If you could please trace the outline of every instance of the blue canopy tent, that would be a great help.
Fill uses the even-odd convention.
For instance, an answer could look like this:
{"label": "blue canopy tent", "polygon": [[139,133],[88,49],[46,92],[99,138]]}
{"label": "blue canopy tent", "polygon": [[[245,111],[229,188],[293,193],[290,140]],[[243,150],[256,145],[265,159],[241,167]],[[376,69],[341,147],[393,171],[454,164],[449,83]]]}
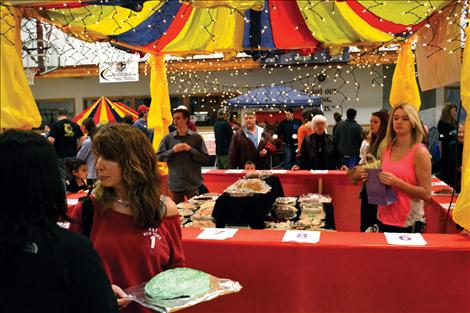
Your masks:
{"label": "blue canopy tent", "polygon": [[247,92],[239,96],[232,98],[227,101],[229,106],[244,107],[256,107],[275,108],[277,109],[291,107],[304,107],[308,106],[321,107],[321,98],[317,96],[311,96],[309,95],[294,89],[283,85],[277,85],[273,86],[270,86],[258,88]]}

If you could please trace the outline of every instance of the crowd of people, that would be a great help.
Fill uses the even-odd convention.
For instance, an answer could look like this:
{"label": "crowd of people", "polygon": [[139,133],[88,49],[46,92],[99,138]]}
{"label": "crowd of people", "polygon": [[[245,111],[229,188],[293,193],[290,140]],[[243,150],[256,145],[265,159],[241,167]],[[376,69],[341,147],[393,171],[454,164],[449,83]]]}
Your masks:
{"label": "crowd of people", "polygon": [[[92,119],[85,120],[82,127],[69,120],[65,110],[59,110],[59,116],[47,137],[26,131],[10,130],[0,134],[0,188],[3,202],[0,214],[2,274],[8,295],[2,304],[7,308],[54,312],[76,311],[99,312],[147,312],[144,308],[130,301],[123,289],[146,281],[165,269],[185,266],[179,215],[175,204],[207,191],[200,168],[210,159],[202,136],[191,129],[188,108],[181,106],[173,110],[173,130],[163,138],[156,152],[151,143],[151,132],[144,126],[148,109],[140,108],[141,120],[131,125],[123,123],[103,125],[97,128]],[[431,178],[432,168],[447,182],[457,188],[462,157],[463,127],[457,124],[456,106],[446,105],[438,126],[441,135],[440,160],[432,160],[427,144],[427,132],[414,106],[404,104],[394,107],[390,114],[384,110],[371,113],[369,129],[365,132],[355,120],[357,113],[356,109],[347,109],[345,121],[337,114],[333,134],[327,134],[328,121],[320,110],[304,110],[302,122],[294,118],[291,110],[286,110],[286,117],[272,133],[257,125],[255,112],[248,111],[243,114],[243,126],[228,118],[225,110],[218,110],[215,127],[217,168],[265,169],[270,167],[270,156],[278,151],[283,151],[283,166],[287,169],[347,169],[351,183],[368,182],[370,167],[380,167],[379,181],[396,192],[396,201],[388,205],[369,204],[366,188],[361,190],[361,231],[400,232],[422,232],[425,225],[424,205],[431,198]],[[67,208],[66,193],[92,189],[90,214],[85,214],[85,202],[80,202],[74,209]],[[168,183],[171,195],[162,195],[162,185],[157,160],[167,162],[169,170]],[[58,221],[71,223],[68,231],[58,226]],[[35,278],[35,284],[24,284],[33,274]],[[26,293],[32,301],[21,301],[20,297]],[[46,281],[49,289],[42,288]]]}

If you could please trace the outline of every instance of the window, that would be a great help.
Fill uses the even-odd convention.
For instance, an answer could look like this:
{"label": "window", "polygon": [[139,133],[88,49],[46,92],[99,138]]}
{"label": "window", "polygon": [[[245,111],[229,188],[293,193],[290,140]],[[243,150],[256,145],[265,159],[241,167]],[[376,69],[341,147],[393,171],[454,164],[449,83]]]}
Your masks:
{"label": "window", "polygon": [[75,115],[75,102],[74,98],[68,98],[66,99],[52,99],[36,100],[37,105],[42,118],[42,123],[40,128],[43,128],[45,124],[52,125],[57,119],[57,112],[61,107],[67,110],[70,118],[73,118]]}

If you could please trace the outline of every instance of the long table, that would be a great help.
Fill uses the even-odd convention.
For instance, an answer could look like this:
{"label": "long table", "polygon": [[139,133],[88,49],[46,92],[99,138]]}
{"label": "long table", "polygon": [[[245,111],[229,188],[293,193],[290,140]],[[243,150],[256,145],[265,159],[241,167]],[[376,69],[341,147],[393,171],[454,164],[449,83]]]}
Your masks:
{"label": "long table", "polygon": [[[360,231],[360,205],[359,192],[361,188],[361,184],[355,185],[351,184],[348,180],[345,171],[311,171],[301,170],[299,171],[278,171],[274,174],[280,179],[286,196],[297,196],[311,192],[319,192],[330,195],[333,201],[335,222],[337,231],[356,232]],[[427,225],[426,232],[431,233],[457,233],[459,232],[449,213],[449,204],[451,201],[451,195],[433,195],[431,201],[425,208],[427,219]],[[244,176],[247,172],[235,170],[205,170],[203,174],[205,184],[211,192],[217,192],[221,193],[229,186]],[[451,188],[433,176],[433,191],[444,188]],[[456,195],[452,200],[453,204],[457,199]]]}
{"label": "long table", "polygon": [[285,231],[265,230],[239,230],[234,238],[222,241],[196,239],[201,229],[183,229],[183,243],[188,266],[208,272],[214,275],[239,281],[243,288],[240,293],[229,295],[186,309],[187,313],[204,312],[298,312],[470,312],[470,238],[460,235],[423,234],[428,246],[415,247],[387,245],[383,234],[373,233],[346,233],[322,232],[319,244],[308,244],[281,242]]}

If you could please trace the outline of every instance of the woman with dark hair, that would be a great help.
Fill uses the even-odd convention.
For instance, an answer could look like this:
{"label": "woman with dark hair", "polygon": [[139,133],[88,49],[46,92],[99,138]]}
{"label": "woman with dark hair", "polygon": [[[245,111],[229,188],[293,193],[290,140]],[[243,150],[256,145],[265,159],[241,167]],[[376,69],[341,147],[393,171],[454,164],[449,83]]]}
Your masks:
{"label": "woman with dark hair", "polygon": [[451,142],[457,138],[457,106],[450,103],[446,103],[442,110],[440,119],[438,123],[438,130],[440,134],[439,139],[441,142],[441,156],[444,156],[447,152],[449,146]]}
{"label": "woman with dark hair", "polygon": [[96,131],[96,126],[95,121],[91,118],[86,118],[82,124],[84,128],[84,133],[86,133],[87,137],[82,144],[80,149],[77,154],[77,158],[78,158],[86,162],[88,170],[87,179],[87,185],[92,186],[97,177],[96,175],[95,162],[94,157],[92,151],[92,140],[93,136]]}
{"label": "woman with dark hair", "polygon": [[[370,121],[370,145],[367,151],[366,160],[369,164],[363,163],[351,169],[349,173],[351,181],[355,184],[361,179],[361,173],[364,172],[367,167],[380,167],[380,159],[384,145],[384,139],[386,135],[389,116],[387,112],[379,111],[372,113]],[[365,188],[365,184],[363,184],[360,194],[361,202],[361,230],[362,232],[366,231],[377,230],[376,226],[377,222],[377,205],[371,204],[368,203],[367,193]],[[371,160],[367,160],[367,155],[371,155],[376,159],[376,163],[370,165]]]}
{"label": "woman with dark hair", "polygon": [[0,275],[3,288],[0,312],[117,312],[117,303],[110,283],[105,273],[100,259],[87,238],[71,233],[57,225],[58,220],[67,221],[65,191],[59,173],[56,154],[52,145],[43,136],[30,132],[10,130],[0,135],[0,197],[2,202],[0,213]]}
{"label": "woman with dark hair", "polygon": [[[99,179],[97,182],[93,199],[93,218],[90,236],[94,246],[102,258],[105,269],[112,283],[125,288],[147,281],[157,274],[167,269],[185,266],[185,260],[181,240],[181,232],[179,216],[175,203],[169,198],[161,195],[161,180],[157,166],[156,154],[150,142],[143,132],[136,128],[125,124],[109,124],[100,127],[93,139],[93,149],[96,159],[96,167]],[[149,312],[137,304],[132,302],[123,312]],[[74,209],[74,217],[83,223],[80,204]],[[82,231],[79,224],[71,225],[71,230]],[[119,299],[128,303],[127,299]]]}

